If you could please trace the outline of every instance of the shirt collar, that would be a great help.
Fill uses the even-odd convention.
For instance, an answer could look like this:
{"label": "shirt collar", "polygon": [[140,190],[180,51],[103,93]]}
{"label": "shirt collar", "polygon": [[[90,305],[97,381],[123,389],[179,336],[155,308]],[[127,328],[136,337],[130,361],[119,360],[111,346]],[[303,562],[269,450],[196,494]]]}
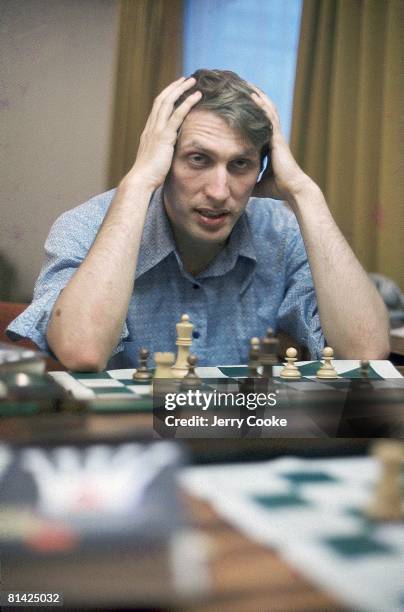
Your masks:
{"label": "shirt collar", "polygon": [[235,267],[239,257],[244,257],[255,262],[257,259],[247,215],[244,212],[238,220],[231,233],[227,243],[211,263],[197,278],[203,278],[215,276],[219,276],[225,274]]}
{"label": "shirt collar", "polygon": [[[163,200],[163,186],[154,192],[147,212],[140,245],[136,274],[136,279],[151,269],[176,250],[175,241],[169,221],[165,211]],[[223,275],[233,268],[240,256],[256,262],[257,259],[247,215],[243,213],[237,222],[230,235],[228,242],[213,261],[197,278],[204,278]]]}

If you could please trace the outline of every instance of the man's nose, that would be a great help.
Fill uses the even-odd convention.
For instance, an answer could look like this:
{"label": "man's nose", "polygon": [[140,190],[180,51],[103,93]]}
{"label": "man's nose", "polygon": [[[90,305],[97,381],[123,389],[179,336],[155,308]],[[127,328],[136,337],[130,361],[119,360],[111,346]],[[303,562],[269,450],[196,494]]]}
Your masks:
{"label": "man's nose", "polygon": [[230,195],[229,179],[227,169],[226,167],[217,166],[212,169],[207,178],[207,182],[205,188],[205,192],[208,197],[219,202],[225,201]]}

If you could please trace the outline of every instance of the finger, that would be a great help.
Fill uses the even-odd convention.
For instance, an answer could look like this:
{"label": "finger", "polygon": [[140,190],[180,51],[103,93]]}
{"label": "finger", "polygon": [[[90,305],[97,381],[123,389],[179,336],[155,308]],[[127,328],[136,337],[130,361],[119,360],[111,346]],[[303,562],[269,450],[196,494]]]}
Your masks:
{"label": "finger", "polygon": [[154,99],[153,105],[150,113],[145,127],[150,127],[155,121],[159,114],[161,106],[164,101],[164,99],[184,83],[187,79],[183,76],[171,83],[165,88],[161,91],[159,95]]}
{"label": "finger", "polygon": [[187,79],[183,78],[178,80],[171,84],[160,93],[154,101],[152,110],[151,115],[155,117],[159,116],[164,106],[169,105],[171,100],[173,105],[176,99],[181,96],[184,92],[195,84],[196,80],[192,77]]}
{"label": "finger", "polygon": [[178,130],[185,118],[196,103],[201,99],[202,95],[201,91],[196,91],[183,101],[174,112],[171,117],[169,121],[169,125],[176,131]]}
{"label": "finger", "polygon": [[158,113],[160,121],[167,123],[173,113],[175,103],[186,91],[190,89],[194,86],[196,82],[195,78],[191,77],[182,83],[175,89],[169,92],[162,101]]}
{"label": "finger", "polygon": [[254,90],[257,94],[262,94],[260,95],[266,96],[265,92],[257,86],[256,85],[249,82],[247,82],[250,88]]}
{"label": "finger", "polygon": [[269,98],[264,94],[260,95],[254,91],[251,95],[251,97],[256,104],[264,111],[268,118],[271,124],[272,130],[274,126],[279,127],[280,122],[279,117],[277,110],[275,106]]}
{"label": "finger", "polygon": [[267,104],[276,112],[276,108],[273,102],[267,95],[264,91],[257,86],[249,83],[250,87],[254,90],[251,96],[256,99]]}
{"label": "finger", "polygon": [[157,103],[161,100],[171,91],[182,84],[186,79],[186,77],[182,76],[180,78],[174,81],[167,86],[156,96],[155,101]]}

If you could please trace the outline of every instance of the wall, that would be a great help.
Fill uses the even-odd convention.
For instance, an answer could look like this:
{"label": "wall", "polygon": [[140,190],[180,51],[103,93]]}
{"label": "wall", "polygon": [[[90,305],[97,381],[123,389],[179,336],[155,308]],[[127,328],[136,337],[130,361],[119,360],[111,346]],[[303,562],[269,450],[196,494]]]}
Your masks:
{"label": "wall", "polygon": [[42,262],[44,241],[52,223],[59,214],[109,187],[107,182],[117,57],[118,27],[118,0],[0,0],[0,131],[2,135],[0,149],[0,299],[28,301]]}

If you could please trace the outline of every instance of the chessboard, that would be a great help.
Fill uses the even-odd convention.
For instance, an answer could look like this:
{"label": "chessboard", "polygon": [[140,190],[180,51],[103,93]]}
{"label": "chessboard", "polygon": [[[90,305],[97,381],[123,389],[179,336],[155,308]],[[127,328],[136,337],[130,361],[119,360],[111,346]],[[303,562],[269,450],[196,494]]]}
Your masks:
{"label": "chessboard", "polygon": [[377,522],[367,518],[367,509],[380,476],[380,465],[375,457],[319,459],[306,459],[294,457],[286,457],[257,463],[192,467],[185,470],[181,482],[188,492],[209,502],[226,521],[261,545],[275,550],[295,569],[350,610],[397,612],[404,610],[404,523],[399,521],[391,522]]}
{"label": "chessboard", "polygon": [[[153,406],[151,387],[149,382],[137,381],[133,379],[134,369],[121,369],[95,373],[49,372],[50,376],[76,399],[87,402],[90,410],[98,412],[109,411],[147,412],[152,410]],[[204,380],[213,379],[217,380],[226,379],[231,383],[235,383],[249,376],[249,368],[244,365],[224,365],[213,367],[197,367],[196,372],[200,379]],[[368,381],[376,390],[380,381],[390,381],[394,389],[397,380],[404,378],[388,360],[372,360],[367,375]],[[298,362],[297,365],[302,375],[302,381],[307,383],[311,382],[310,389],[323,389],[332,388],[333,381],[317,380],[316,374],[322,364],[319,360],[318,361]],[[334,365],[340,380],[350,380],[361,379],[362,373],[359,360],[335,360]],[[283,365],[274,366],[274,377],[280,381],[279,376]],[[300,384],[299,380],[297,383],[290,382],[284,383],[289,385]]]}

